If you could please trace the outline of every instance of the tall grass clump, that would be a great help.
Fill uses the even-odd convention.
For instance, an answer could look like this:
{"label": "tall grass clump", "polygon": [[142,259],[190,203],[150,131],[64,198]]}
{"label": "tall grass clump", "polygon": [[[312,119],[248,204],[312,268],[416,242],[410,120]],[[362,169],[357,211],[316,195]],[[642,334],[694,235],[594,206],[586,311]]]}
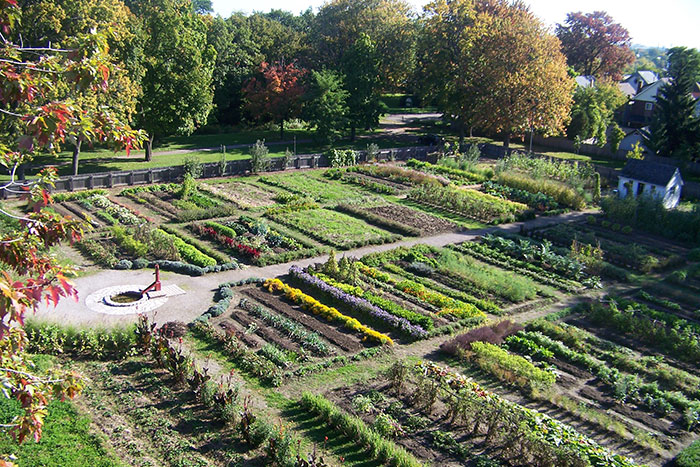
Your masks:
{"label": "tall grass clump", "polygon": [[573,188],[561,182],[540,178],[535,178],[529,175],[517,173],[509,173],[501,172],[498,176],[497,180],[499,184],[526,191],[533,193],[541,193],[551,196],[558,203],[576,210],[584,208],[586,203],[584,197]]}

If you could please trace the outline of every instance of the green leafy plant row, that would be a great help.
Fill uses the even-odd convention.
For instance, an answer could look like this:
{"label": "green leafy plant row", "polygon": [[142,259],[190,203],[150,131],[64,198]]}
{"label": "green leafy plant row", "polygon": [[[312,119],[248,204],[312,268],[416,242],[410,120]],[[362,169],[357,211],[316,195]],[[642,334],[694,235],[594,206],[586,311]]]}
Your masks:
{"label": "green leafy plant row", "polygon": [[370,428],[359,418],[348,414],[324,397],[305,392],[300,401],[300,406],[316,415],[332,428],[339,431],[349,438],[368,448],[369,453],[373,458],[392,466],[399,467],[420,467],[424,465],[409,453]]}

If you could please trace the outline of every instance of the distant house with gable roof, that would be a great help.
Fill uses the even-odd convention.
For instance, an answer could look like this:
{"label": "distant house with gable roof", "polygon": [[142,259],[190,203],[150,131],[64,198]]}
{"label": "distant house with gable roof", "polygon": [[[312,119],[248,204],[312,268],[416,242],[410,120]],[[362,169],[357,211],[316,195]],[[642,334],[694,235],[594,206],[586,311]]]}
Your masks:
{"label": "distant house with gable roof", "polygon": [[629,102],[625,109],[623,116],[623,121],[626,126],[637,128],[647,126],[651,121],[656,103],[657,95],[662,86],[669,82],[669,78],[663,78],[641,89]]}

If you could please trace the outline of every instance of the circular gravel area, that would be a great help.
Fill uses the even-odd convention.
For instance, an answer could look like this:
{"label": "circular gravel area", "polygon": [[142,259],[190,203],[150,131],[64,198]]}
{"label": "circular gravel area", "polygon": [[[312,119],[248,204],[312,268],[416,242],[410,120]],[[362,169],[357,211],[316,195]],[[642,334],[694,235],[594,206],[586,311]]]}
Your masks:
{"label": "circular gravel area", "polygon": [[145,297],[137,301],[130,303],[119,303],[113,302],[110,298],[118,294],[142,290],[146,286],[134,285],[121,285],[101,289],[93,293],[86,297],[85,302],[86,306],[91,310],[100,313],[114,315],[125,315],[143,313],[157,309],[167,302],[167,297],[149,298]]}

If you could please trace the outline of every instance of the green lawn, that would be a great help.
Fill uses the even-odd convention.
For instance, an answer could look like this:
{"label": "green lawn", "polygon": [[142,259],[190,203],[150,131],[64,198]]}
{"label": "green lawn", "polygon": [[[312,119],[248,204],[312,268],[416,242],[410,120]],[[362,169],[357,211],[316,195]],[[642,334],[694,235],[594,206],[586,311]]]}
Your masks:
{"label": "green lawn", "polygon": [[[220,153],[216,151],[202,151],[197,149],[209,147],[216,147],[222,144],[252,144],[257,140],[269,135],[268,144],[279,140],[279,134],[272,132],[245,131],[247,132],[210,135],[193,135],[187,138],[175,138],[154,148],[155,153],[152,161],[145,163],[143,153],[127,155],[123,152],[114,152],[108,149],[85,150],[80,155],[79,174],[133,170],[182,165],[184,159],[189,156],[196,156],[203,163],[220,161]],[[397,141],[392,138],[381,137],[378,131],[360,133],[360,136],[373,136],[371,140],[366,138],[359,138],[352,142],[345,140],[336,142],[333,147],[339,149],[347,149],[364,150],[371,141],[377,144],[381,149],[414,145],[406,141]],[[40,155],[35,157],[31,168],[27,170],[27,177],[31,179],[42,166],[56,165],[60,176],[72,175],[71,167],[72,153],[63,150],[58,156]],[[290,144],[269,145],[270,157],[282,157],[287,149],[293,150],[292,136],[296,133],[298,142],[312,137],[308,131],[286,132],[285,140]],[[330,149],[330,145],[313,142],[300,142],[296,146],[297,154],[323,153]],[[249,155],[248,147],[228,150],[226,156],[227,160],[247,159]],[[174,154],[158,154],[170,150],[187,151]],[[9,179],[8,174],[0,174],[0,181]]]}
{"label": "green lawn", "polygon": [[[19,467],[47,466],[96,467],[112,467],[124,465],[114,454],[105,448],[101,439],[90,430],[91,420],[88,416],[79,413],[73,403],[69,402],[54,401],[49,404],[42,437],[37,444],[33,439],[28,439],[22,445],[17,444],[9,434],[5,433],[0,437],[0,457],[14,455]],[[21,413],[18,401],[0,397],[0,423],[10,423],[16,414]],[[55,361],[54,357],[38,355],[32,358],[37,366],[36,370],[40,372],[52,367]]]}

